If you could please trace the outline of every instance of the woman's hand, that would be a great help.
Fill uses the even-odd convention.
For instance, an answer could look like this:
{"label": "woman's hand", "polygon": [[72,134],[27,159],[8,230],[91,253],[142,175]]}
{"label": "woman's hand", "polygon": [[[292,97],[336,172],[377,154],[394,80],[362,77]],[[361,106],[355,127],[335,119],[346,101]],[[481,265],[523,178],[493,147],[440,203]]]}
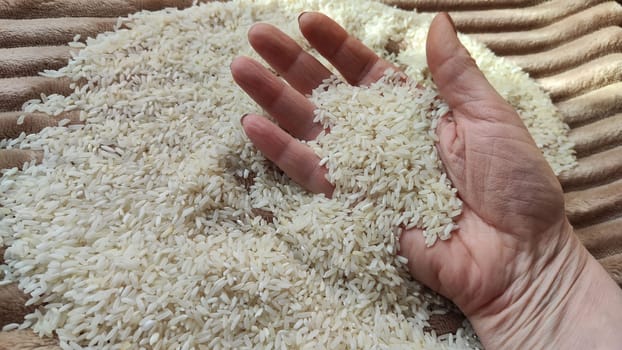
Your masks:
{"label": "woman's hand", "polygon": [[[449,16],[441,13],[431,24],[427,42],[428,65],[441,95],[453,111],[440,120],[437,130],[439,141],[437,148],[448,174],[464,203],[462,215],[458,219],[459,228],[450,239],[427,249],[420,230],[405,231],[400,237],[401,255],[406,257],[413,277],[454,301],[470,319],[487,348],[530,348],[622,344],[622,336],[609,331],[622,321],[622,292],[574,236],[564,211],[564,198],[560,184],[516,112],[490,85],[459,40]],[[289,84],[276,77],[260,64],[248,58],[238,58],[230,65],[235,81],[277,121],[278,126],[259,115],[247,115],[242,121],[245,132],[258,149],[294,180],[312,192],[332,195],[333,187],[325,178],[326,171],[313,151],[298,141],[314,139],[323,128],[313,122],[314,105],[305,97],[332,73],[279,30],[267,24],[257,24],[248,32],[251,45]],[[300,30],[312,46],[332,63],[351,85],[364,85],[377,81],[392,65],[375,54],[328,17],[315,13],[304,13],[299,18]],[[611,302],[603,307],[590,289],[591,285],[599,285],[599,292]],[[582,325],[593,331],[583,337],[577,331]],[[602,343],[592,343],[596,336]]]}
{"label": "woman's hand", "polygon": [[[266,24],[256,24],[250,30],[248,36],[251,45],[289,85],[275,76],[258,62],[246,57],[236,58],[230,66],[235,82],[278,122],[278,126],[258,115],[245,115],[242,122],[246,134],[260,151],[299,184],[314,193],[323,193],[330,197],[334,188],[325,178],[326,170],[318,165],[321,159],[310,149],[297,140],[313,140],[322,130],[322,126],[313,122],[315,107],[305,96],[333,74],[312,56],[303,50],[295,41],[273,26]],[[377,81],[388,68],[397,69],[392,65],[379,57],[328,17],[317,13],[302,13],[299,18],[300,29],[305,37],[317,51],[330,61],[351,85],[365,85]]]}

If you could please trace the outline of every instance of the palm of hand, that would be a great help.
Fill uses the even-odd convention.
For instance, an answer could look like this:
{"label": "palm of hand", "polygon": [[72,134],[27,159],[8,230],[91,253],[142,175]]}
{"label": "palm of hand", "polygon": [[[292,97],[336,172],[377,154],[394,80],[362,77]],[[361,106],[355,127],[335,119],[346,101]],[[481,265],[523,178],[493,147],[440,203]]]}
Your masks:
{"label": "palm of hand", "polygon": [[[422,235],[416,230],[404,232],[401,238],[401,254],[408,258],[410,270],[414,277],[453,300],[467,315],[494,301],[502,307],[511,302],[512,294],[508,294],[525,275],[535,274],[567,239],[562,230],[567,224],[564,216],[562,191],[554,175],[514,110],[491,87],[460,44],[449,21],[441,16],[433,21],[428,39],[428,62],[439,91],[453,110],[453,116],[442,119],[437,130],[440,140],[438,148],[448,174],[464,202],[463,213],[458,222],[460,229],[450,240],[426,249]],[[313,123],[313,105],[304,97],[331,73],[278,29],[268,25],[256,25],[249,33],[249,40],[257,51],[290,85],[283,82],[258,63],[248,58],[238,58],[231,65],[232,73],[237,83],[278,122],[279,127],[261,116],[249,115],[242,119],[245,132],[258,149],[294,180],[312,192],[331,194],[334,188],[325,178],[326,170],[318,165],[320,159],[297,139],[313,139],[321,130],[321,126]],[[380,78],[387,68],[395,68],[349,35],[334,22],[323,15],[310,13],[299,17],[301,31],[310,43],[336,67],[350,84],[368,84]],[[545,234],[553,230],[558,234]]]}
{"label": "palm of hand", "polygon": [[[459,227],[450,240],[437,244],[431,248],[425,248],[422,236],[418,230],[403,233],[401,241],[402,253],[409,258],[409,267],[414,276],[435,290],[451,299],[468,315],[495,301],[497,309],[506,307],[514,296],[520,294],[521,290],[512,290],[513,294],[505,294],[509,290],[529,287],[517,285],[516,281],[533,279],[527,277],[537,275],[541,266],[551,259],[565,242],[567,230],[564,212],[562,191],[555,177],[525,129],[517,126],[453,116],[454,121],[441,125],[439,150],[449,176],[459,190],[459,195],[464,202],[462,214],[457,222]],[[497,113],[505,113],[501,108],[493,108]]]}

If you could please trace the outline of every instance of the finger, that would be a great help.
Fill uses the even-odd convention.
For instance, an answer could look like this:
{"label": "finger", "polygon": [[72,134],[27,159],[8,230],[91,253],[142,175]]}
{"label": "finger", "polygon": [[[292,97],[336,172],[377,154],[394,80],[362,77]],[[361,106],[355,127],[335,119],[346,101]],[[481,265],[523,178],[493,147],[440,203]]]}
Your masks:
{"label": "finger", "polygon": [[[399,254],[408,259],[407,265],[410,273],[417,280],[442,295],[454,301],[458,298],[464,298],[463,291],[457,287],[462,284],[456,281],[456,277],[465,278],[471,262],[464,259],[471,256],[469,248],[465,246],[464,239],[460,233],[460,229],[453,232],[450,238],[441,242],[437,242],[432,246],[428,246],[422,230],[416,229],[403,231],[399,238],[400,248]],[[463,232],[472,232],[466,230]]]}
{"label": "finger", "polygon": [[242,124],[245,132],[251,141],[264,155],[267,158],[273,162],[286,174],[294,181],[311,192],[316,193],[322,193],[329,197],[332,195],[333,187],[326,178],[326,169],[319,165],[320,160],[316,154],[307,146],[299,142],[293,137],[265,118],[260,116],[251,114],[242,118]]}
{"label": "finger", "polygon": [[518,117],[510,105],[501,97],[484,76],[469,53],[459,40],[452,21],[447,13],[441,13],[435,17],[430,26],[426,44],[427,60],[433,79],[437,86],[440,94],[454,112],[455,117],[464,116],[481,119],[496,121],[501,120],[515,122],[514,118]]}
{"label": "finger", "polygon": [[331,72],[325,67],[315,58],[306,52],[291,38],[272,25],[260,23],[253,26],[249,31],[248,35],[250,44],[261,57],[272,67],[293,87],[301,93],[306,95],[311,94],[312,90],[319,86],[323,81],[331,76]]}
{"label": "finger", "polygon": [[231,64],[232,75],[237,84],[270,115],[275,118],[279,125],[297,138],[305,140],[312,140],[323,130],[321,125],[313,122],[315,106],[305,97],[282,80],[275,76],[259,63],[247,57],[238,57]]}
{"label": "finger", "polygon": [[408,259],[407,265],[412,276],[417,280],[435,291],[439,291],[440,287],[438,276],[438,271],[437,267],[431,265],[435,260],[434,256],[439,248],[443,244],[437,244],[432,247],[427,247],[423,233],[423,230],[415,228],[402,232],[399,238],[399,243],[400,247],[398,254]]}
{"label": "finger", "polygon": [[378,57],[372,50],[367,47],[357,39],[349,35],[341,26],[331,19],[323,14],[307,12],[300,15],[298,20],[301,32],[310,43],[321,54],[337,69],[350,84],[355,85],[367,85],[376,81],[381,77],[387,69],[393,69],[398,72],[398,69],[388,62]]}

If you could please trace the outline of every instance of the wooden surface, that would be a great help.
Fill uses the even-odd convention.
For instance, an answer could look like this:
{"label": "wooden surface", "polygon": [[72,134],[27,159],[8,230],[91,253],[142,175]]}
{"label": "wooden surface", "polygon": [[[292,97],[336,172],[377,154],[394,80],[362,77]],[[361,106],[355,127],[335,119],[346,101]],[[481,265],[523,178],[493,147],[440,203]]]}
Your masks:
{"label": "wooden surface", "polygon": [[[481,40],[500,56],[504,56],[520,65],[547,90],[572,130],[570,136],[575,143],[579,164],[577,168],[559,176],[566,193],[567,212],[581,240],[618,283],[622,284],[622,150],[622,7],[617,1],[582,0],[383,0],[386,4],[429,12],[444,10],[450,12],[459,30]],[[70,93],[69,83],[35,76],[39,70],[60,68],[68,61],[70,48],[65,44],[78,34],[85,38],[113,28],[116,18],[143,9],[155,10],[168,6],[187,7],[191,0],[49,0],[0,0],[0,129],[0,137],[13,137],[21,131],[35,132],[55,121],[46,115],[29,115],[21,129],[9,127],[22,103],[42,93]],[[14,285],[0,287],[0,325],[21,320],[32,309],[23,307],[26,298]],[[0,332],[0,349],[56,349],[57,340],[40,338],[29,331]],[[0,167],[12,167],[41,156],[23,151],[0,150]],[[461,323],[442,318],[433,320],[438,333],[450,331]]]}

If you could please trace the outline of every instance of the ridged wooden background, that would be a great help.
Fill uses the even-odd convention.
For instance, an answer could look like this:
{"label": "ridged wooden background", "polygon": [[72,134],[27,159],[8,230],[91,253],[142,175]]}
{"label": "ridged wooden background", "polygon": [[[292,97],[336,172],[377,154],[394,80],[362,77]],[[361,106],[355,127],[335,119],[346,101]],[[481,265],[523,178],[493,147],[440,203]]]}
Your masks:
{"label": "ridged wooden background", "polygon": [[[382,0],[388,4],[411,10],[426,12],[450,11],[459,31],[469,34],[483,42],[496,53],[517,63],[546,89],[572,130],[570,136],[575,143],[579,164],[577,168],[559,176],[566,194],[567,213],[580,239],[618,283],[622,285],[622,8],[620,1],[588,0]],[[55,122],[55,118],[39,115],[29,116],[26,130],[15,128],[16,112],[23,102],[44,93],[70,93],[69,82],[36,76],[43,69],[56,69],[65,65],[69,57],[69,48],[66,44],[78,33],[84,38],[112,29],[117,17],[143,9],[156,10],[167,6],[188,7],[192,0],[50,0],[0,0],[0,138],[17,136],[21,131],[34,132]],[[29,310],[23,306],[26,299],[14,285],[0,287],[0,326],[13,322],[20,322]],[[29,331],[0,332],[0,349],[58,349],[55,339],[40,339]],[[24,152],[0,150],[0,166],[15,166],[32,155]],[[447,327],[447,320],[441,320],[440,328]],[[0,263],[5,250],[0,247]]]}

